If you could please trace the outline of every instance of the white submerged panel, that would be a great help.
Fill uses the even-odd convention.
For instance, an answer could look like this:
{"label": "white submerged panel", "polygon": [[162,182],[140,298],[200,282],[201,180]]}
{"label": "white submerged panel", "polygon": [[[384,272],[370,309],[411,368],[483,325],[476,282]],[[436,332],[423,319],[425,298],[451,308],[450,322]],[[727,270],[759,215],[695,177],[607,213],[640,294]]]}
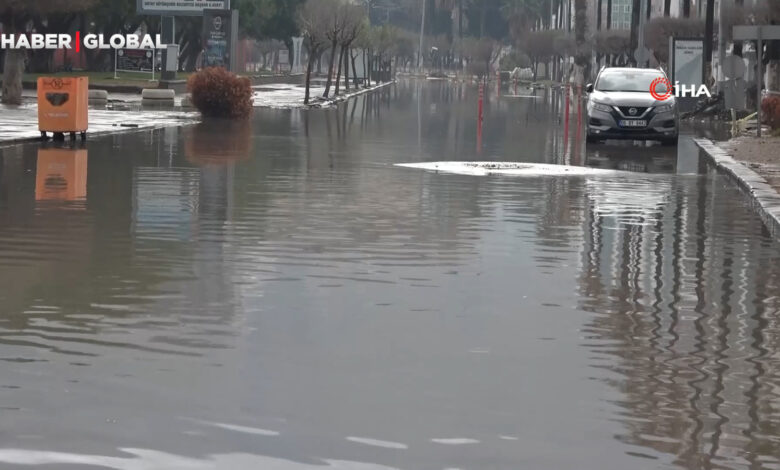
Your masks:
{"label": "white submerged panel", "polygon": [[396,164],[396,166],[459,174],[474,175],[502,175],[525,176],[570,176],[593,175],[608,175],[631,174],[623,171],[585,167],[549,164],[514,162],[492,162],[440,161],[436,162],[406,163]]}

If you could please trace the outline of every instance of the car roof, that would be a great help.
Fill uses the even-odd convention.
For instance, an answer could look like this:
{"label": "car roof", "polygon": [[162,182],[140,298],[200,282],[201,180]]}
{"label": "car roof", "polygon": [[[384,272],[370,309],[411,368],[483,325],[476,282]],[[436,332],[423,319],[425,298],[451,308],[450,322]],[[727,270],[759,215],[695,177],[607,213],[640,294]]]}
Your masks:
{"label": "car roof", "polygon": [[607,67],[602,70],[602,72],[648,72],[663,73],[663,70],[656,68],[646,68],[624,67]]}

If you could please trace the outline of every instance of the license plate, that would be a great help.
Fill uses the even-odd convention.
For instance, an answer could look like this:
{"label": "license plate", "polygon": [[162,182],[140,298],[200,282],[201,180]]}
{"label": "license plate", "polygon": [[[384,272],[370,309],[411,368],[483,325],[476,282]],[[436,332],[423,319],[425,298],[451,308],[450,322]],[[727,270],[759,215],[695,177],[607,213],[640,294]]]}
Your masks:
{"label": "license plate", "polygon": [[648,121],[644,120],[621,120],[620,122],[620,126],[623,127],[646,127]]}

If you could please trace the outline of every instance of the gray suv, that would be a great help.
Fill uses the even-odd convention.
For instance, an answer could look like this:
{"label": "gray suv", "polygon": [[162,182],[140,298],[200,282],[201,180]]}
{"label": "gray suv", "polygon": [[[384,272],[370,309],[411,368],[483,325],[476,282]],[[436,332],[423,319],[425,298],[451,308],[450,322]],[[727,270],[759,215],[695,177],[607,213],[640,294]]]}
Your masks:
{"label": "gray suv", "polygon": [[[679,130],[679,114],[676,101],[671,89],[667,89],[666,73],[659,69],[633,68],[603,68],[599,73],[595,83],[586,85],[589,95],[587,105],[587,142],[591,143],[608,139],[649,140],[657,140],[666,145],[677,145]],[[659,100],[650,93],[652,83],[655,92],[662,97],[668,94],[667,98]]]}

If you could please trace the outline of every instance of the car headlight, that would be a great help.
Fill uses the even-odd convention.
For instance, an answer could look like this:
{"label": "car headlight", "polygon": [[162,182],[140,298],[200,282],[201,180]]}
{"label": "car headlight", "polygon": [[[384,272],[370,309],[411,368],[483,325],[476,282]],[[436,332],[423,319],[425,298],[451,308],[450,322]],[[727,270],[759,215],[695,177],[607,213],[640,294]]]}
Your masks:
{"label": "car headlight", "polygon": [[612,111],[612,107],[609,105],[601,103],[596,102],[592,102],[592,106],[594,110],[597,110],[609,113]]}
{"label": "car headlight", "polygon": [[656,113],[665,113],[674,111],[675,105],[673,104],[663,104],[665,105],[656,106],[655,109]]}

